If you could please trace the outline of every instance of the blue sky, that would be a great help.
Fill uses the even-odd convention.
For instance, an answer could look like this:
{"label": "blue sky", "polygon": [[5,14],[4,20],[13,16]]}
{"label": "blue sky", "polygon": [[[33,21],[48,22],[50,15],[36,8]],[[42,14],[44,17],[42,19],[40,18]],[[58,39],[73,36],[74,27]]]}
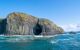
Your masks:
{"label": "blue sky", "polygon": [[75,24],[80,23],[80,0],[0,0],[0,16],[1,18],[5,18],[7,15],[8,14],[12,12],[22,12],[30,14],[34,16],[36,16],[40,18],[46,18],[52,20],[50,21],[55,21],[53,22],[59,25],[71,24]]}

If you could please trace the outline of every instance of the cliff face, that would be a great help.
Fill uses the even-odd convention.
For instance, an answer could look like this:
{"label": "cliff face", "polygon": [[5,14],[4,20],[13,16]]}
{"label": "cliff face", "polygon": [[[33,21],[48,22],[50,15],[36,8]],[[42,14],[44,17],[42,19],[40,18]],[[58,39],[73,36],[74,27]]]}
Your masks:
{"label": "cliff face", "polygon": [[60,34],[64,32],[62,28],[59,27],[51,21],[47,19],[39,19],[39,25],[43,26],[42,27],[42,31],[41,34],[44,35],[49,35]]}
{"label": "cliff face", "polygon": [[37,18],[34,17],[30,15],[28,15],[21,13],[12,13],[8,15],[7,20],[7,32],[10,34],[15,34],[26,35],[24,34],[29,35],[31,35],[33,32],[33,28],[36,24],[37,22]]}
{"label": "cliff face", "polygon": [[6,30],[6,23],[7,25],[6,19],[0,19],[0,34],[5,34]]}
{"label": "cliff face", "polygon": [[[0,33],[7,33],[5,34],[18,35],[50,35],[59,34],[64,32],[62,28],[59,27],[55,24],[47,19],[40,19],[35,17],[31,15],[26,14],[17,12],[13,12],[15,13],[10,13],[4,21],[3,19],[0,23],[0,30],[3,30],[1,31],[3,32],[0,31]],[[1,28],[4,27],[4,29]]]}

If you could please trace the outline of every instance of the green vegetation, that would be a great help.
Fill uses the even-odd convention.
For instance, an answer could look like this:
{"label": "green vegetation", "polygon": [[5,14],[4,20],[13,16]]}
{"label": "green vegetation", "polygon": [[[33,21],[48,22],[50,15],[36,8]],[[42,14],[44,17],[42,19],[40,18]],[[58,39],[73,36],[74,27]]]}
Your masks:
{"label": "green vegetation", "polygon": [[30,18],[37,18],[35,17],[34,16],[23,13],[18,12],[14,12],[9,14],[9,18],[12,20],[16,18],[18,18],[22,21],[30,20],[28,19]]}

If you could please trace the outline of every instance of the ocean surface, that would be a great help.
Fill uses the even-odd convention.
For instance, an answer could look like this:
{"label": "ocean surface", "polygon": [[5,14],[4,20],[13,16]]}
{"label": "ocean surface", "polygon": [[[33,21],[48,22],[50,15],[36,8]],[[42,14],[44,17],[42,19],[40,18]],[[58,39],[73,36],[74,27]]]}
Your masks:
{"label": "ocean surface", "polygon": [[20,35],[10,36],[6,36],[0,35],[0,50],[80,50],[80,33],[75,33],[77,34],[64,34],[51,36],[47,37],[49,36],[45,37],[41,36],[36,37],[35,35],[35,37],[31,36],[27,36],[23,35],[22,37],[22,35],[18,36]]}

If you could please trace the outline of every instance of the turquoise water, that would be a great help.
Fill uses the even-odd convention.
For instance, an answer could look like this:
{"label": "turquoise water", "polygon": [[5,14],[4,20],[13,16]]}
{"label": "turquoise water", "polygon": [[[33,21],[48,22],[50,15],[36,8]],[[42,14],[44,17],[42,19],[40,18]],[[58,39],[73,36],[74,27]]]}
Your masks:
{"label": "turquoise water", "polygon": [[37,38],[30,36],[0,36],[0,50],[80,50],[80,34],[79,33],[77,34],[67,34],[55,35],[51,37],[47,38],[41,37],[42,38],[37,37],[39,38],[35,37]]}

